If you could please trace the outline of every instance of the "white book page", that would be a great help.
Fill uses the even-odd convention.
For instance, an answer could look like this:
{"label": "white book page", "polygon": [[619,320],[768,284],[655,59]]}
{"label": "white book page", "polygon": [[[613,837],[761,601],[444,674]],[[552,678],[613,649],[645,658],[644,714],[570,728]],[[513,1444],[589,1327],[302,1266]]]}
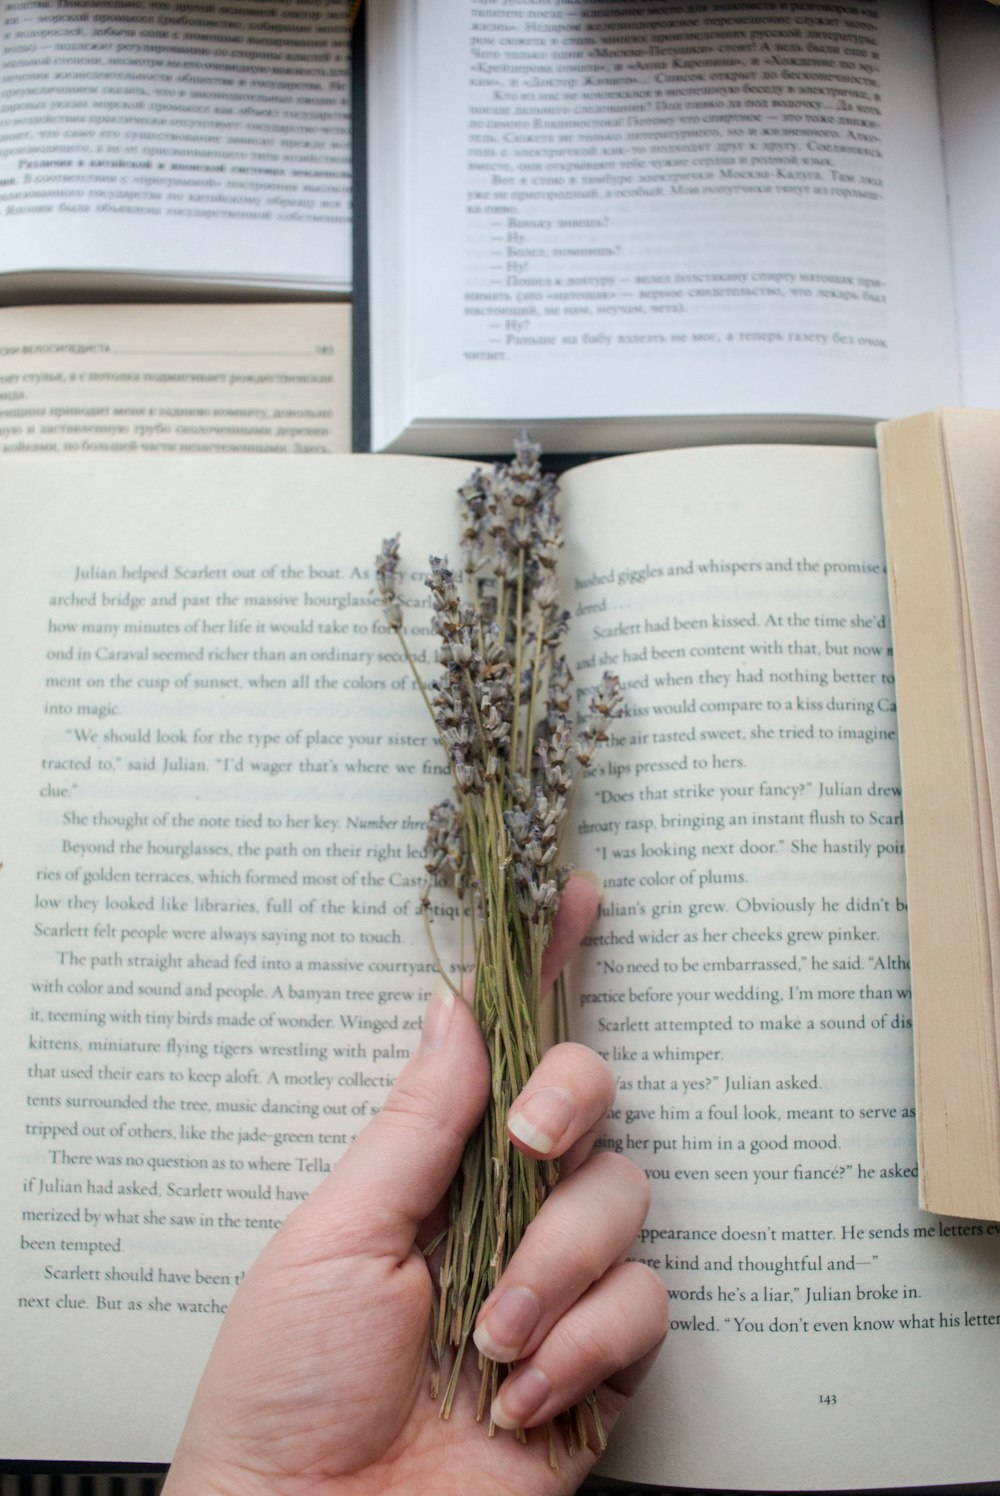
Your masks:
{"label": "white book page", "polygon": [[959,340],[962,404],[992,408],[1000,406],[1000,308],[996,288],[996,247],[1000,239],[1000,194],[997,190],[996,143],[1000,126],[1000,10],[975,0],[939,0],[934,11],[954,274],[954,292]]}
{"label": "white book page", "polygon": [[81,453],[152,454],[240,452],[257,454],[347,452],[351,449],[351,312],[348,304],[324,303],[220,304],[110,304],[0,309],[0,454]]}
{"label": "white book page", "polygon": [[[927,10],[900,0],[827,9],[805,3],[777,15],[770,4],[645,7],[629,15],[600,3],[554,3],[502,17],[495,7],[413,1],[418,39],[407,152],[413,190],[412,253],[395,267],[406,278],[411,326],[405,419],[412,421],[553,419],[734,413],[866,416],[938,403],[957,388],[946,232],[933,56]],[[373,224],[373,240],[398,232],[391,218]],[[375,445],[397,434],[379,421],[376,398]],[[382,380],[375,345],[375,390]]]}
{"label": "white book page", "polygon": [[295,7],[249,7],[100,0],[86,8],[0,3],[4,42],[0,81],[5,105],[0,135],[0,208],[5,218],[0,270],[7,272],[108,272],[292,284],[310,282],[345,292],[351,286],[349,45],[347,0],[313,0]]}
{"label": "white book page", "polygon": [[[467,465],[350,458],[11,459],[5,464],[0,567],[3,622],[0,845],[0,927],[5,955],[0,1110],[0,1339],[18,1365],[0,1407],[0,1442],[8,1459],[169,1461],[218,1323],[241,1275],[277,1225],[325,1172],[379,1103],[412,1046],[434,973],[418,909],[427,807],[441,795],[436,743],[372,592],[371,562],[388,527],[403,527],[414,568],[454,530],[454,491]],[[416,614],[416,656],[432,671]],[[417,601],[425,589],[407,576],[402,596]]]}
{"label": "white book page", "polygon": [[620,1083],[606,1143],[647,1167],[654,1197],[638,1254],[662,1272],[672,1295],[671,1336],[606,1460],[609,1475],[680,1486],[781,1490],[919,1485],[993,1478],[996,1457],[995,1372],[1000,1329],[1000,1224],[946,1220],[918,1211],[909,971],[895,708],[876,460],[869,452],[745,447],[632,457],[576,470],[568,480],[578,679],[582,693],[603,668],[619,671],[630,711],[576,821],[576,860],[604,879],[603,916],[589,944],[572,1031],[609,1057]]}

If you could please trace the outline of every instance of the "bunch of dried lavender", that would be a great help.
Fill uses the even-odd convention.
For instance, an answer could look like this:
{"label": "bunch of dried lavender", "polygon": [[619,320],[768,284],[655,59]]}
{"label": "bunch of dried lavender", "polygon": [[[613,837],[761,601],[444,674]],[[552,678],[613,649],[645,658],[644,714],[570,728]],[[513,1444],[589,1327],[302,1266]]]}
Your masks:
{"label": "bunch of dried lavender", "polygon": [[[431,557],[429,581],[442,675],[425,687],[406,642],[397,588],[399,537],[385,541],[375,567],[387,622],[396,631],[451,765],[455,797],[431,808],[427,840],[427,881],[422,900],[433,950],[428,912],[433,885],[449,885],[465,908],[472,970],[472,1004],[485,1036],[492,1069],[491,1099],[479,1130],[470,1141],[451,1195],[449,1224],[441,1241],[440,1294],[432,1335],[435,1365],[447,1371],[441,1413],[448,1416],[477,1314],[556,1178],[555,1165],[527,1158],[508,1142],[507,1109],[526,1083],[540,1055],[539,1008],[542,957],[569,868],[560,864],[560,844],[576,785],[623,708],[617,677],[606,675],[580,728],[574,721],[571,675],[560,646],[570,618],[558,602],[557,557],[563,541],[555,478],[541,471],[539,448],[521,436],[511,463],[475,471],[460,490],[464,587],[440,557]],[[481,1358],[480,1419],[498,1391],[501,1368]],[[568,1428],[569,1443],[587,1438],[579,1409]]]}

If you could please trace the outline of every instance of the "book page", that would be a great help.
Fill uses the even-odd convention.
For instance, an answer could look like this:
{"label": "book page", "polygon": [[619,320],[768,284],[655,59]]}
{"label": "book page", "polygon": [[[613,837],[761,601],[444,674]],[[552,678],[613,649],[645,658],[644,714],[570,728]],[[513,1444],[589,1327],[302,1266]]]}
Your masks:
{"label": "book page", "polygon": [[[968,1147],[963,1162],[980,1187],[970,1192],[979,1213],[1000,1220],[1000,1087],[997,1068],[1000,1057],[1000,1006],[997,989],[997,972],[1000,967],[1000,894],[997,859],[1000,806],[998,796],[1000,769],[1000,624],[994,584],[996,563],[1000,557],[1000,530],[996,510],[997,461],[1000,456],[1000,415],[991,411],[947,410],[941,414],[941,429],[948,470],[950,510],[961,587],[959,601],[964,634],[968,712],[968,740],[976,770],[980,875],[989,941],[981,957],[986,978],[978,994],[978,1022],[966,1029],[966,1043],[974,1035],[974,1058],[982,1078],[976,1090],[986,1095],[988,1145],[978,1150]],[[974,1070],[964,1077],[968,1088]],[[983,1174],[993,1189],[984,1188]]]}
{"label": "book page", "polygon": [[994,848],[1000,844],[1000,640],[1000,617],[994,585],[996,561],[1000,554],[1000,517],[996,506],[997,459],[1000,454],[1000,412],[948,410],[941,417],[951,485],[955,528],[960,551],[965,592],[964,608],[968,616],[975,667],[974,687],[982,720],[983,748],[987,766],[988,802],[991,811],[990,842]]}
{"label": "book page", "polygon": [[[383,535],[402,527],[412,645],[430,675],[433,640],[417,609],[424,556],[452,530],[452,493],[466,466],[304,456],[295,463],[177,458],[154,468],[129,458],[7,462],[2,570],[4,727],[1,919],[8,966],[0,1151],[0,1332],[18,1352],[19,1377],[1,1413],[6,1448],[20,1458],[168,1459],[221,1311],[269,1231],[327,1168],[373,1108],[408,1050],[433,973],[417,911],[426,808],[440,797],[444,767],[371,598],[371,557]],[[602,874],[606,898],[579,983],[578,1032],[608,1054],[622,1085],[606,1141],[649,1168],[656,1198],[638,1254],[658,1264],[674,1294],[673,1329],[656,1378],[614,1446],[612,1472],[696,1487],[827,1488],[979,1478],[992,1445],[997,1239],[988,1227],[916,1214],[908,990],[891,675],[872,453],[684,452],[597,466],[569,480],[567,570],[580,692],[606,667],[621,669],[632,712],[577,808],[577,860]]]}
{"label": "book page", "polygon": [[1000,1103],[995,985],[998,908],[994,813],[996,716],[993,706],[996,652],[992,576],[997,550],[994,519],[996,417],[987,412],[945,411],[885,424],[878,433],[897,669],[913,995],[920,1196],[926,1208],[963,1216],[1000,1219]]}
{"label": "book page", "polygon": [[624,1151],[648,1170],[654,1198],[638,1254],[662,1272],[672,1295],[671,1337],[606,1459],[609,1475],[670,1485],[774,1490],[906,1485],[991,1478],[995,1457],[995,1369],[1000,1329],[1000,1224],[947,1219],[918,1211],[912,1037],[894,679],[875,457],[867,452],[748,448],[632,457],[575,470],[568,479],[577,678],[582,697],[602,669],[619,671],[630,711],[576,821],[576,860],[601,874],[606,895],[573,1015],[574,1034],[606,1055],[619,1076],[619,1094],[604,1146]]}
{"label": "book page", "polygon": [[937,0],[934,15],[954,273],[954,291],[959,342],[962,404],[992,408],[1000,407],[1000,310],[996,303],[993,247],[1000,238],[1000,206],[995,189],[995,144],[1000,126],[1000,104],[995,83],[1000,72],[1000,12],[974,0]]}
{"label": "book page", "polygon": [[[467,465],[352,458],[144,460],[127,457],[9,459],[5,465],[0,566],[4,634],[0,918],[6,962],[0,1127],[0,1338],[19,1360],[0,1418],[6,1458],[168,1461],[224,1307],[250,1260],[373,1112],[413,1045],[434,973],[419,913],[426,814],[448,772],[371,589],[371,564],[387,527],[404,527],[415,569],[452,531],[455,492]],[[416,613],[415,653],[427,670],[429,641]],[[413,580],[402,593],[417,606],[425,589]]]}
{"label": "book page", "polygon": [[0,453],[7,455],[35,453],[310,453],[350,451],[351,311],[345,303],[271,304],[111,304],[0,309]]}
{"label": "book page", "polygon": [[[951,307],[941,288],[950,284],[934,65],[927,10],[906,0],[826,6],[804,3],[777,14],[771,4],[648,6],[632,12],[594,0],[582,6],[562,0],[510,14],[489,6],[398,1],[374,7],[386,31],[415,16],[415,55],[397,82],[411,102],[403,170],[413,184],[402,200],[372,184],[374,445],[392,441],[403,424],[453,421],[578,420],[723,414],[865,416],[927,405],[932,392],[957,388]],[[378,320],[378,288],[406,280],[405,330]]]}
{"label": "book page", "polygon": [[5,106],[0,138],[4,230],[0,272],[100,272],[291,285],[309,283],[347,292],[351,286],[349,46],[347,0],[309,0],[296,6],[230,7],[170,0],[98,0],[84,7],[37,4],[0,4],[4,46],[0,71]]}

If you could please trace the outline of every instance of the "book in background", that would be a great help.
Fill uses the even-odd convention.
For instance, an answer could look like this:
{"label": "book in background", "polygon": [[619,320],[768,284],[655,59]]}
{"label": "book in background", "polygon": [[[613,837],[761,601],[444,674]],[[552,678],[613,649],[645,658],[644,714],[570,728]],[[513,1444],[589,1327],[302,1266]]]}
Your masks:
{"label": "book in background", "polygon": [[996,580],[1000,549],[1000,511],[997,501],[1000,466],[1000,414],[956,409],[918,416],[879,427],[895,663],[898,686],[914,1019],[921,1203],[926,1210],[996,1222],[1000,1219],[1000,891],[996,856],[1000,831],[1000,632]]}
{"label": "book in background", "polygon": [[113,303],[0,308],[0,455],[63,454],[142,454],[156,458],[181,453],[301,454],[350,451],[351,357],[351,308],[344,302],[328,301],[307,303]]}
{"label": "book in background", "polygon": [[660,4],[621,8],[562,0],[509,12],[459,1],[371,0],[367,17],[371,448],[431,452],[506,451],[511,431],[526,423],[548,451],[611,451],[718,440],[872,441],[872,421],[948,403],[1000,404],[1000,325],[989,253],[1000,231],[993,166],[999,107],[1000,17],[980,0],[947,0],[930,10],[902,0],[824,4]]}
{"label": "book in background", "polygon": [[0,134],[0,204],[4,225],[0,255],[0,300],[41,300],[57,295],[138,295],[180,287],[187,292],[258,290],[349,294],[351,286],[351,211],[349,36],[347,0],[308,0],[294,7],[147,3],[143,0],[98,0],[83,8],[30,2],[3,8],[3,49],[0,65],[3,124]]}

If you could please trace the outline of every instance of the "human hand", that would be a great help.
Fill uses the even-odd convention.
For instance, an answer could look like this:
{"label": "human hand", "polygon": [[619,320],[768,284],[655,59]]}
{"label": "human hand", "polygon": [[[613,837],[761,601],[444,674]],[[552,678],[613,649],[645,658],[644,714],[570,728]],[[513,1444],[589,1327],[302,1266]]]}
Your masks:
{"label": "human hand", "polygon": [[[377,1114],[314,1193],[293,1212],[250,1269],[228,1309],[180,1441],[162,1496],[486,1496],[565,1496],[576,1489],[597,1456],[587,1447],[569,1455],[558,1440],[558,1472],[551,1468],[544,1429],[521,1442],[508,1432],[491,1437],[475,1418],[479,1373],[471,1364],[447,1422],[428,1392],[432,1279],[420,1245],[488,1098],[488,1064],[479,1028],[468,1006],[446,993],[431,998],[419,1047]],[[646,1214],[649,1190],[644,1173],[619,1154],[590,1151],[615,1092],[613,1079],[598,1055],[578,1045],[559,1045],[545,1055],[511,1111],[511,1138],[530,1156],[562,1159],[560,1182],[543,1206],[478,1318],[476,1341],[494,1359],[519,1363],[500,1391],[492,1416],[499,1427],[536,1429],[596,1388],[602,1423],[609,1430],[653,1358],[666,1331],[666,1296],[658,1277],[643,1265],[623,1261]],[[550,982],[594,918],[598,894],[578,877],[567,885],[545,962]]]}

